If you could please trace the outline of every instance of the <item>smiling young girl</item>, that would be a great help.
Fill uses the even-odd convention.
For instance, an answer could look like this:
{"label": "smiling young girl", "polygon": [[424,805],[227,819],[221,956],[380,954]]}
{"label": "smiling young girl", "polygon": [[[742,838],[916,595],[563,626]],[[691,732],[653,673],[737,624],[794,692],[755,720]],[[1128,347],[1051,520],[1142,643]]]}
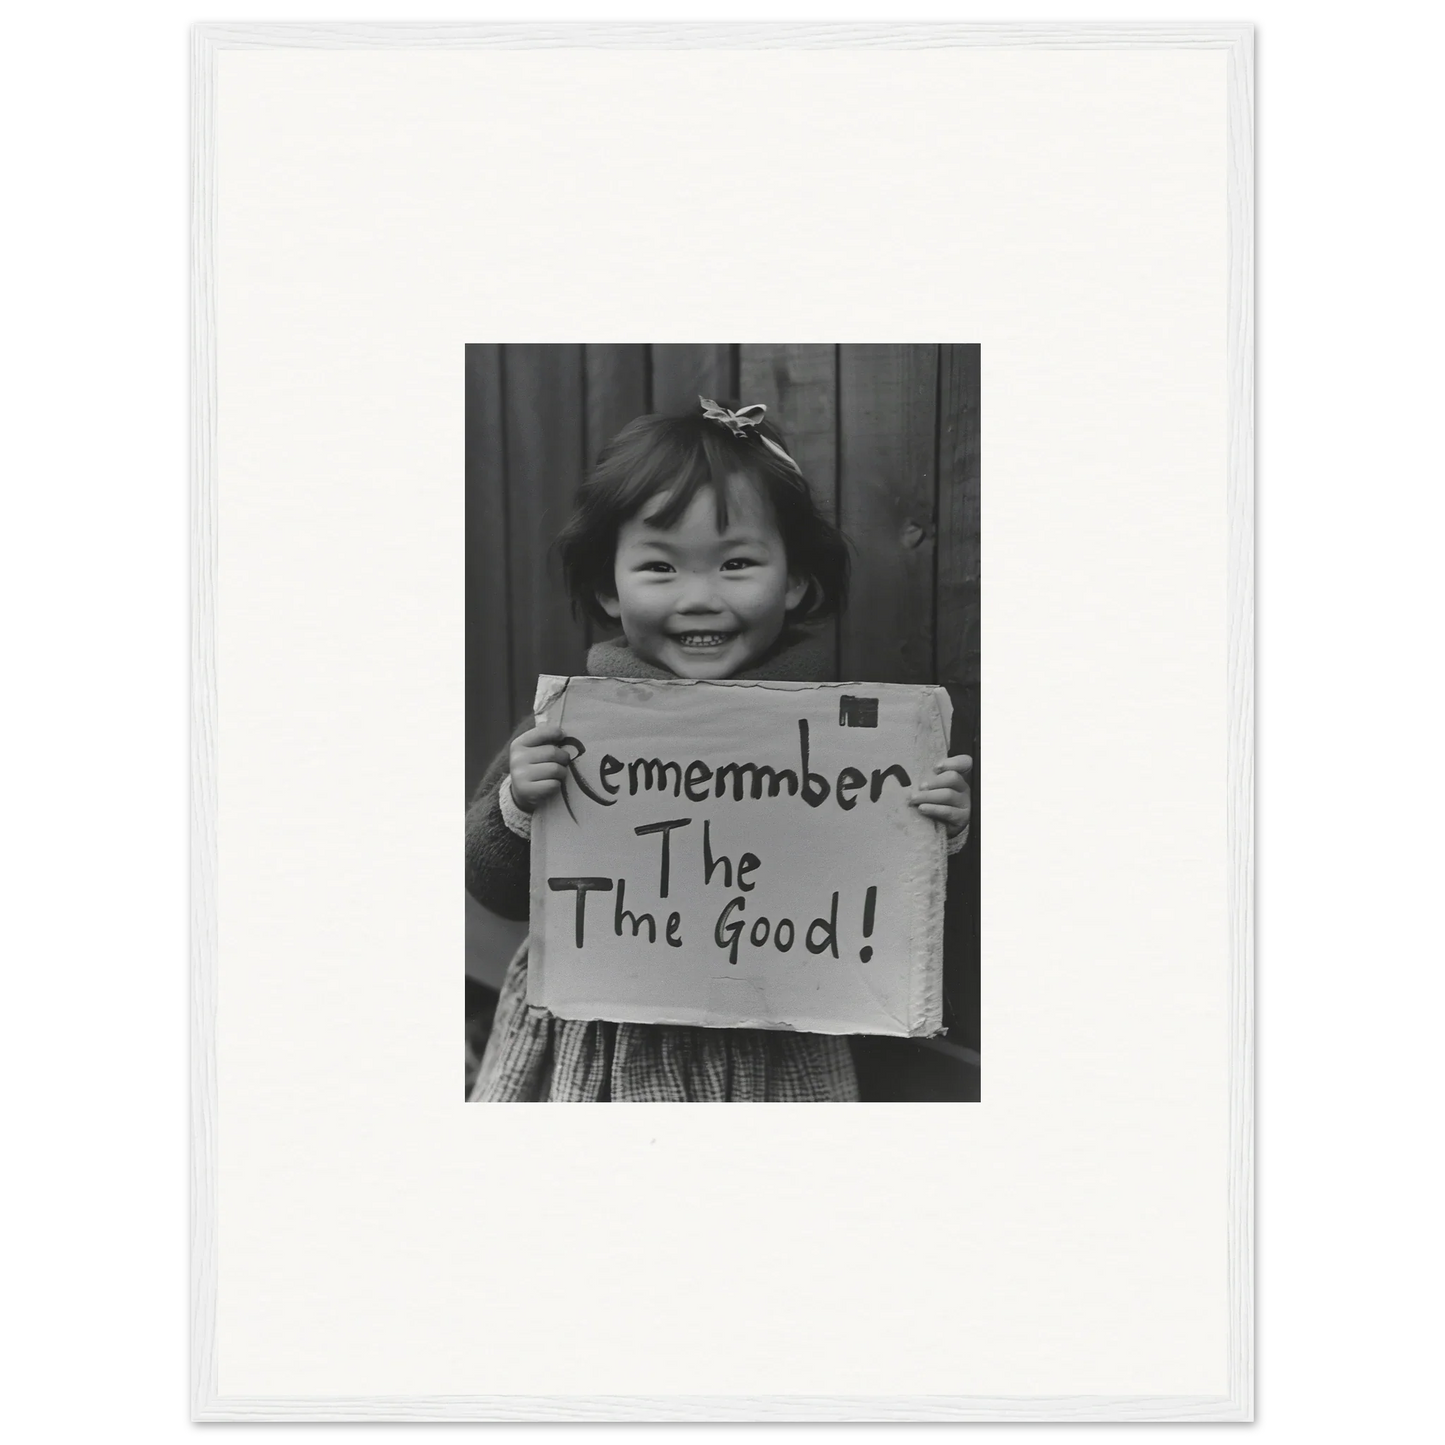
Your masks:
{"label": "smiling young girl", "polygon": [[[592,646],[587,661],[590,674],[639,678],[831,680],[831,649],[812,624],[843,608],[848,582],[847,543],[824,515],[761,405],[732,410],[700,397],[700,409],[681,416],[643,416],[628,424],[603,451],[559,543],[573,605],[602,624],[621,624],[621,637]],[[562,1020],[526,1002],[527,948],[524,943],[507,971],[492,1031],[471,1096],[472,1101],[821,1101],[857,1099],[859,1091],[846,1038],[782,1031]],[[559,727],[526,726],[490,766],[467,816],[467,887],[475,899],[506,918],[528,917],[530,822],[536,808],[560,789],[568,757]],[[967,757],[946,758],[910,801],[947,831],[953,852],[966,838],[970,807]]]}

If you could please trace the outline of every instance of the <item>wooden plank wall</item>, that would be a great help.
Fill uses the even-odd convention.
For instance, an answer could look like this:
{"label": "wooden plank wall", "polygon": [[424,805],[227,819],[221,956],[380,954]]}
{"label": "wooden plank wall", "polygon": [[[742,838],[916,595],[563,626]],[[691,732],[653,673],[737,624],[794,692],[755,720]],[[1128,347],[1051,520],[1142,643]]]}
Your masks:
{"label": "wooden plank wall", "polygon": [[[854,550],[853,595],[846,616],[832,624],[839,678],[947,684],[955,703],[955,747],[976,756],[975,803],[983,790],[979,763],[980,355],[977,345],[475,345],[466,347],[467,623],[467,793],[529,706],[537,672],[582,672],[591,630],[571,615],[552,544],[570,509],[572,495],[601,446],[636,414],[691,408],[699,395],[738,402],[765,402],[826,509],[838,519]],[[978,854],[975,840],[951,865],[946,980],[955,1040],[977,1047],[978,1023],[976,961],[978,935]]]}

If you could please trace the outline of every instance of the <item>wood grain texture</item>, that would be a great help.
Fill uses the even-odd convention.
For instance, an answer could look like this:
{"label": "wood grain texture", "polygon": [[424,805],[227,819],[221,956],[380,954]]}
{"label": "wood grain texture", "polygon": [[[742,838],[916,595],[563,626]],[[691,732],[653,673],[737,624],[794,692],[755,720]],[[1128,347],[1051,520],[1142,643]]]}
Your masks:
{"label": "wood grain texture", "polygon": [[[808,481],[824,514],[837,519],[837,347],[830,344],[740,345],[738,399],[742,404],[763,403],[768,407],[768,415],[784,432],[789,451]],[[836,667],[841,619],[834,616],[823,626],[831,639]]]}
{"label": "wood grain texture", "polygon": [[215,42],[199,27],[191,35],[190,434],[190,553],[191,575],[190,649],[189,932],[190,964],[190,1216],[189,1220],[190,1412],[199,1420],[219,1404],[217,1339],[218,1239],[218,1082],[217,1078],[218,926],[218,682],[217,677],[218,485]]}
{"label": "wood grain texture", "polygon": [[[584,349],[586,412],[585,458],[588,469],[594,465],[601,450],[627,422],[649,411],[650,376],[652,360],[649,346],[637,344],[589,344]],[[605,637],[617,636],[619,629],[602,625],[584,616],[582,623],[587,645]]]}
{"label": "wood grain texture", "polygon": [[648,348],[643,345],[590,344],[585,347],[586,423],[585,455],[588,468],[595,463],[600,450],[625,424],[648,410]]}
{"label": "wood grain texture", "polygon": [[205,1422],[276,1421],[337,1422],[358,1421],[403,1421],[708,1422],[959,1422],[1232,1421],[1241,1419],[1224,1396],[1077,1395],[1044,1397],[915,1395],[879,1396],[816,1395],[801,1393],[785,1395],[671,1396],[592,1395],[588,1396],[505,1395],[493,1396],[326,1397],[320,1396],[220,1399],[196,1416]]}
{"label": "wood grain texture", "polygon": [[840,677],[862,681],[922,683],[932,680],[934,665],[934,587],[938,348],[932,345],[844,345],[839,352],[839,417],[838,500],[840,525],[855,549],[852,597],[841,627]]}
{"label": "wood grain texture", "polygon": [[539,673],[567,675],[584,671],[586,642],[583,625],[572,617],[553,545],[569,514],[583,471],[583,359],[580,345],[509,345],[503,353],[511,616],[511,698],[519,719],[530,707]]}
{"label": "wood grain texture", "polygon": [[980,508],[978,504],[978,391],[980,387],[980,349],[975,345],[943,345],[938,356],[938,573],[935,640],[936,678],[947,687],[954,704],[954,731],[949,752],[970,754],[975,763],[972,778],[972,818],[967,845],[948,864],[948,906],[944,932],[944,997],[949,1039],[973,1049],[980,1048],[980,978],[977,971],[980,948],[980,834],[983,823],[978,695],[978,624],[980,620]]}
{"label": "wood grain texture", "polygon": [[679,412],[697,408],[699,395],[720,401],[735,396],[737,384],[736,367],[736,347],[729,345],[658,344],[651,347],[651,394],[650,410],[661,413]]}
{"label": "wood grain texture", "polygon": [[980,346],[976,345],[943,345],[939,354],[938,537],[936,601],[936,680],[976,689],[979,679],[980,596]]}
{"label": "wood grain texture", "polygon": [[1236,25],[1226,50],[1228,70],[1227,207],[1229,215],[1227,347],[1228,424],[1227,739],[1226,747],[1229,920],[1229,1038],[1230,1118],[1228,1196],[1229,1397],[1238,1419],[1255,1419],[1254,1288],[1255,1257],[1254,1234],[1254,932],[1255,928],[1254,653],[1254,345],[1254,60],[1252,27]]}
{"label": "wood grain texture", "polygon": [[835,515],[837,466],[837,347],[832,345],[743,345],[739,349],[738,399],[745,404],[760,402],[768,406],[768,417],[784,431],[789,449],[828,515]]}
{"label": "wood grain texture", "polygon": [[831,23],[812,20],[714,23],[685,20],[626,23],[580,20],[529,20],[524,33],[513,23],[488,23],[454,19],[367,23],[362,20],[299,20],[293,24],[257,20],[208,20],[190,32],[199,36],[197,48],[346,51],[542,51],[546,49],[679,49],[870,51],[940,51],[944,49],[1009,49],[1013,51],[1108,51],[1167,48],[1224,51],[1235,44],[1220,22],[1138,23],[1083,20],[1073,23],[1026,23],[943,20],[937,23],[852,20]]}
{"label": "wood grain texture", "polygon": [[506,452],[503,410],[502,347],[488,344],[466,346],[465,404],[467,732],[466,796],[470,798],[489,760],[507,739],[520,711],[512,691],[510,635],[512,623],[509,593]]}
{"label": "wood grain texture", "polygon": [[659,21],[590,23],[560,20],[527,22],[206,22],[193,32],[211,55],[215,49],[538,49],[559,48],[678,49],[772,49],[787,48],[872,49],[1004,48],[1049,50],[1192,49],[1253,53],[1253,26],[1244,22],[1107,21],[1097,22],[889,22],[835,23],[810,21],[682,23]]}
{"label": "wood grain texture", "polygon": [[943,345],[939,357],[939,428],[938,543],[936,578],[936,680],[948,686],[955,710],[951,751],[973,756],[973,821],[967,846],[950,860],[945,922],[944,983],[950,1039],[977,1050],[981,1037],[980,958],[982,905],[980,863],[984,820],[979,688],[980,634],[980,348],[976,345]]}

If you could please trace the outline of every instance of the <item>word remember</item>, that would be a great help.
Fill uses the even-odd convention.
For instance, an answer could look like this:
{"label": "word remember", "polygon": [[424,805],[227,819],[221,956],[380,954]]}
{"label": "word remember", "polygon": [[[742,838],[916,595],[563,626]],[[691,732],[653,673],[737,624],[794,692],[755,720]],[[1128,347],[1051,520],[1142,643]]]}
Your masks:
{"label": "word remember", "polygon": [[869,802],[877,804],[890,777],[906,790],[912,784],[909,774],[899,763],[873,770],[870,775],[854,767],[843,767],[833,781],[810,769],[808,721],[798,719],[800,764],[799,770],[749,762],[728,762],[714,768],[699,760],[684,763],[656,758],[640,758],[626,762],[609,753],[602,756],[597,769],[596,788],[584,775],[577,762],[587,751],[579,738],[564,738],[563,744],[576,750],[568,762],[569,772],[587,798],[603,806],[613,806],[624,785],[611,780],[625,774],[628,796],[655,791],[701,804],[713,797],[721,799],[731,794],[732,801],[790,796],[799,798],[815,809],[832,797],[843,811],[854,809],[865,786]]}

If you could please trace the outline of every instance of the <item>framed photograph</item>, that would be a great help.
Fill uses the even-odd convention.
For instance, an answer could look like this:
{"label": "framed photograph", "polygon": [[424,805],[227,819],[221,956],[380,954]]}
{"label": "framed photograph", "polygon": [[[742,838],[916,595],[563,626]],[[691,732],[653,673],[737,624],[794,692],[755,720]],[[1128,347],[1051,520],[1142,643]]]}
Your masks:
{"label": "framed photograph", "polygon": [[1247,1420],[1252,1418],[1252,31],[1247,25],[554,25],[199,25],[194,32],[193,1416],[200,1420]]}

